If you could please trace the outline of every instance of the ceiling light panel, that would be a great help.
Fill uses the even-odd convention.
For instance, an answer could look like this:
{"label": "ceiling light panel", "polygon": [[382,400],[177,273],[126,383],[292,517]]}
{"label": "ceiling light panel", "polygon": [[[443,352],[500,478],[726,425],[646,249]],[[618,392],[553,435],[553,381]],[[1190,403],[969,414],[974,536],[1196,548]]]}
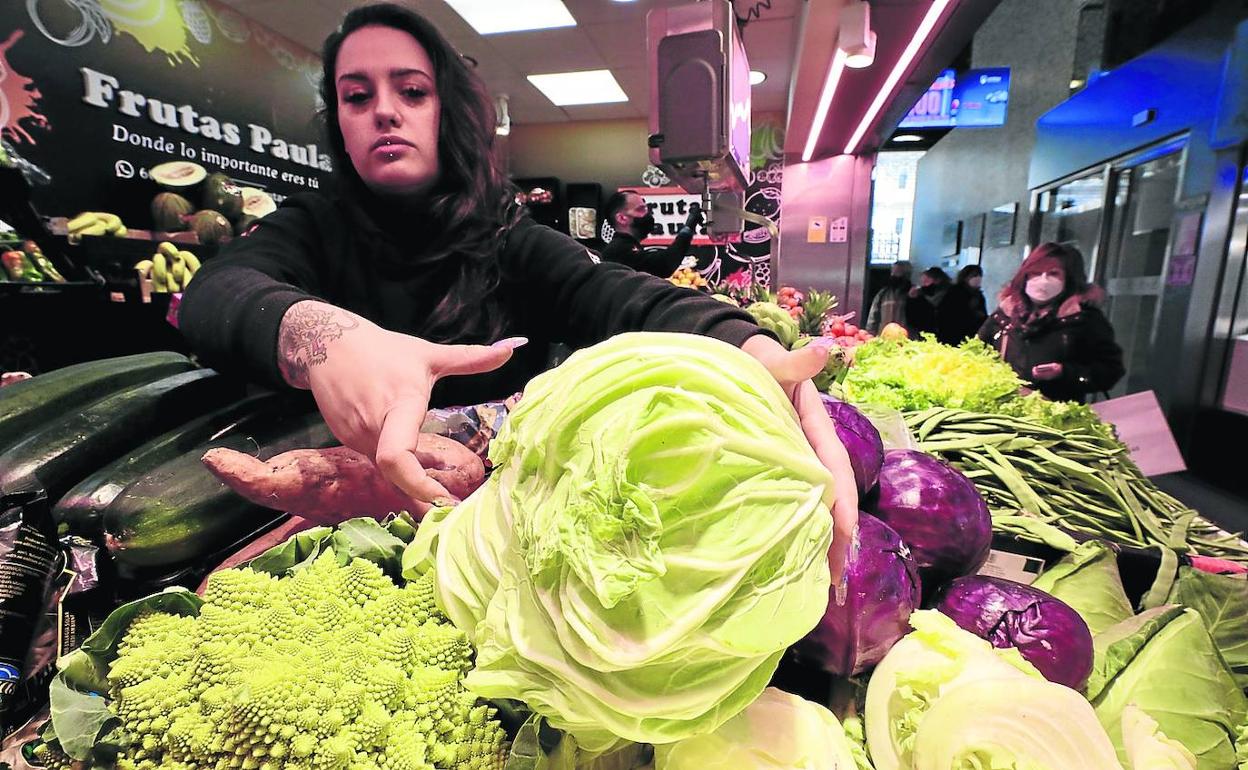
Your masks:
{"label": "ceiling light panel", "polygon": [[446,0],[447,4],[481,35],[486,35],[576,26],[576,21],[561,0]]}
{"label": "ceiling light panel", "polygon": [[545,95],[556,106],[567,106],[627,102],[628,98],[609,69],[587,71],[528,75],[528,80]]}

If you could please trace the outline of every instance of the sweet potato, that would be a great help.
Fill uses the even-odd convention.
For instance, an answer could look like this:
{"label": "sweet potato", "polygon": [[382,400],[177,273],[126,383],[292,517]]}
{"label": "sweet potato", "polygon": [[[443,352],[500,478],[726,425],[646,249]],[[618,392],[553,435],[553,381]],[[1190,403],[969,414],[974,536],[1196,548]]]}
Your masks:
{"label": "sweet potato", "polygon": [[[414,501],[387,480],[367,456],[346,447],[293,450],[263,461],[241,452],[223,448],[210,449],[202,458],[204,465],[234,491],[256,504],[294,514],[316,522],[330,524],[358,516],[382,516],[395,510],[407,510],[419,518],[430,506]],[[479,457],[455,441],[431,434],[422,434],[417,447],[417,457],[429,475],[461,499],[480,486],[484,478],[484,466]]]}

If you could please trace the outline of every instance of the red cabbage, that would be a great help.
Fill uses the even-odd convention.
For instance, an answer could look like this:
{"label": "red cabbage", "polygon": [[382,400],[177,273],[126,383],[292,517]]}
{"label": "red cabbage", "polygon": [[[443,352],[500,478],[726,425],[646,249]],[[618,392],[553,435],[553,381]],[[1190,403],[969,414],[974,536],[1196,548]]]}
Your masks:
{"label": "red cabbage", "polygon": [[975,573],[987,559],[992,539],[991,518],[987,506],[972,482],[957,470],[932,456],[914,450],[889,450],[885,454],[877,488],[865,501],[864,508],[894,528],[912,551],[925,586],[930,592],[951,578]]}
{"label": "red cabbage", "polygon": [[866,514],[860,514],[857,553],[848,564],[846,602],[840,606],[830,600],[824,616],[817,627],[799,644],[798,651],[837,675],[852,676],[878,663],[898,640],[910,631],[907,618],[920,606],[920,577],[909,550],[895,531],[878,519]]}
{"label": "red cabbage", "polygon": [[1000,578],[976,575],[955,579],[940,592],[935,608],[952,619],[961,627],[985,639],[998,648],[1014,647],[1050,681],[1076,689],[1082,688],[1093,668],[1093,638],[1087,624],[1073,608],[1045,592],[1027,585]]}
{"label": "red cabbage", "polygon": [[880,434],[871,421],[856,408],[845,402],[837,400],[825,394],[821,394],[823,405],[835,425],[836,433],[848,452],[860,496],[868,493],[876,484],[884,456],[884,448]]}

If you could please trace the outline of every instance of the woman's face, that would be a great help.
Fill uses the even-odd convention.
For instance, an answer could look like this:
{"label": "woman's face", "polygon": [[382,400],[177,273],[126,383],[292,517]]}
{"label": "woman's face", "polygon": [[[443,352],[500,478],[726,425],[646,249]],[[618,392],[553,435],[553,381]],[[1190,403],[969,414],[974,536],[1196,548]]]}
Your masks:
{"label": "woman's face", "polygon": [[432,63],[426,50],[408,33],[388,27],[366,26],[352,33],[344,40],[336,60],[336,84],[338,121],[347,153],[363,182],[376,193],[386,195],[410,195],[425,192],[436,183],[439,173],[438,146],[440,107]]}
{"label": "woman's face", "polygon": [[1046,278],[1056,283],[1065,284],[1066,276],[1064,269],[1059,264],[1041,264],[1035,269],[1028,272],[1026,279],[1029,281],[1036,278]]}

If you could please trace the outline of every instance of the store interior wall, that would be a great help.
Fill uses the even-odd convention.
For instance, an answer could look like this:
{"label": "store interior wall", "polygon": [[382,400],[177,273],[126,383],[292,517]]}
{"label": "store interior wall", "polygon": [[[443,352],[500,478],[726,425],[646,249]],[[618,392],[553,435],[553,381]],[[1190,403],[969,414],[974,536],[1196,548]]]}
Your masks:
{"label": "store interior wall", "polygon": [[1082,0],[1004,0],[978,31],[972,46],[972,67],[1011,67],[1010,99],[1005,126],[994,128],[954,129],[919,161],[910,259],[917,271],[939,265],[953,276],[970,258],[964,250],[956,265],[948,265],[941,246],[945,226],[982,214],[1004,204],[1018,203],[1013,244],[1004,247],[985,244],[979,260],[985,271],[983,288],[991,309],[996,306],[995,297],[1021,263],[1027,239],[1030,161],[1036,134],[1036,119],[1069,96],[1075,64]]}
{"label": "store interior wall", "polygon": [[[857,311],[862,307],[869,235],[871,173],[874,157],[840,155],[806,163],[792,162],[785,166],[782,192],[784,215],[780,220],[780,244],[774,261],[778,284],[829,291],[839,299],[838,312]],[[838,236],[837,221],[846,218],[848,228],[843,241]],[[823,228],[813,226],[816,219],[822,221]]]}
{"label": "store interior wall", "polygon": [[645,119],[590,121],[513,125],[508,140],[510,173],[513,178],[556,177],[565,182],[598,182],[606,190],[641,184],[641,175],[649,163],[647,142],[648,126]]}

